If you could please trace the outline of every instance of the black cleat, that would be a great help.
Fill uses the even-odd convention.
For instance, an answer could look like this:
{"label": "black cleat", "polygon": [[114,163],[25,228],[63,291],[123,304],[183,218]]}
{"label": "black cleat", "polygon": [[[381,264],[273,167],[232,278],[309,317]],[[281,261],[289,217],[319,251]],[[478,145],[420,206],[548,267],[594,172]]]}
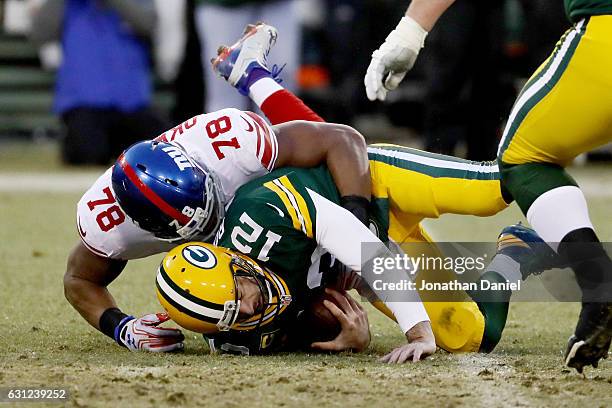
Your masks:
{"label": "black cleat", "polygon": [[583,367],[591,365],[597,369],[599,360],[607,358],[612,338],[612,303],[583,303],[575,334],[570,337],[565,355],[565,364],[570,367],[575,368],[579,373],[583,373]]}

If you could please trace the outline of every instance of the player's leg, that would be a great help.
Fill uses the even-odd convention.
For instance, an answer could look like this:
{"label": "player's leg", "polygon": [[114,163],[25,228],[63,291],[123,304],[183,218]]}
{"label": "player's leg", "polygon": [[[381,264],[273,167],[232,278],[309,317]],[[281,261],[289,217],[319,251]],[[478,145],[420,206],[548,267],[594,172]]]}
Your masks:
{"label": "player's leg", "polygon": [[[374,199],[387,200],[389,211],[389,236],[396,242],[404,244],[403,249],[409,253],[414,250],[414,257],[433,250],[432,257],[442,255],[422,228],[419,222],[424,218],[435,218],[444,213],[468,214],[485,216],[494,214],[506,207],[507,203],[501,190],[497,166],[493,163],[472,162],[451,157],[390,145],[375,145],[369,151]],[[448,351],[491,351],[499,341],[506,321],[509,296],[501,293],[487,305],[477,305],[464,291],[445,291],[432,301],[424,300],[438,344]],[[428,282],[446,282],[456,280],[456,275],[446,270],[423,269],[417,276],[417,287],[422,279]],[[480,280],[500,282],[503,278],[494,272],[482,276]],[[426,300],[432,294],[423,294]],[[441,302],[440,295],[444,297]]]}
{"label": "player's leg", "polygon": [[[243,35],[236,43],[223,49],[213,63],[213,71],[224,79],[241,93],[249,96],[264,113],[273,125],[293,120],[325,121],[301,101],[296,95],[285,89],[275,80],[279,74],[278,70],[270,69],[267,64],[266,58],[271,48],[275,45],[278,33],[274,27],[264,24],[248,25]],[[216,78],[216,82],[222,83]]]}
{"label": "player's leg", "polygon": [[[473,352],[482,351],[482,345],[492,343],[488,336],[492,319],[483,313],[475,302],[471,300],[466,292],[459,290],[432,293],[420,291],[421,298],[427,311],[438,346],[450,352]],[[402,249],[407,255],[415,257],[445,257],[440,249],[431,239],[421,225],[411,226],[412,219],[404,219],[401,214],[395,214],[390,217],[389,235],[392,240],[401,244]],[[432,267],[422,269],[416,276],[416,284],[419,288],[423,280],[430,283],[437,282],[448,282],[456,279],[456,275],[452,272]],[[495,345],[499,339],[493,341]]]}
{"label": "player's leg", "polygon": [[580,153],[612,140],[612,105],[608,102],[612,88],[612,55],[608,52],[612,46],[612,16],[595,16],[578,24],[564,36],[551,56],[528,82],[513,108],[498,152],[504,186],[509,190],[532,225],[544,240],[552,244],[560,255],[568,260],[583,291],[583,305],[574,338],[570,342],[568,364],[581,370],[584,365],[593,364],[607,353],[612,335],[612,310],[609,291],[606,286],[612,275],[612,262],[599,242],[590,220],[585,198],[575,182],[562,167]]}
{"label": "player's leg", "polygon": [[518,283],[532,274],[537,274],[552,268],[561,266],[559,256],[554,253],[537,234],[534,230],[520,224],[504,227],[498,238],[497,251],[487,267],[476,283],[478,289],[470,292],[470,296],[476,301],[486,320],[485,333],[481,347],[481,351],[490,352],[500,340],[506,321],[512,291],[508,289],[506,285],[500,285],[501,289],[491,284],[483,285],[484,281],[488,283]]}
{"label": "player's leg", "polygon": [[374,198],[388,198],[392,213],[402,214],[403,217],[413,217],[416,221],[411,224],[416,225],[422,218],[436,218],[445,213],[485,216],[493,215],[505,208],[511,200],[502,191],[497,163],[491,162],[475,162],[394,145],[371,145],[368,149]]}

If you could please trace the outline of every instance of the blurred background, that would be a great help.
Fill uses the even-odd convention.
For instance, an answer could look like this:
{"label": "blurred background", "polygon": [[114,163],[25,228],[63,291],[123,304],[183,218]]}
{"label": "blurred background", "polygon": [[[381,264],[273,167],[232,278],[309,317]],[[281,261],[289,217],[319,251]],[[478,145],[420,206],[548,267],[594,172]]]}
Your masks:
{"label": "blurred background", "polygon": [[[493,160],[503,125],[514,99],[529,74],[547,57],[563,32],[569,27],[561,0],[458,0],[432,31],[413,71],[384,103],[367,101],[362,80],[372,53],[401,18],[409,1],[385,0],[1,0],[0,5],[0,160],[2,168],[56,168],[109,165],[121,150],[138,140],[148,139],[201,112],[228,106],[254,110],[249,101],[212,74],[209,63],[218,45],[236,40],[247,22],[264,21],[279,27],[279,39],[270,56],[271,63],[285,66],[281,75],[285,84],[328,121],[352,124],[371,142],[392,142],[477,160]],[[582,162],[590,160],[611,160],[608,147],[578,159]]]}

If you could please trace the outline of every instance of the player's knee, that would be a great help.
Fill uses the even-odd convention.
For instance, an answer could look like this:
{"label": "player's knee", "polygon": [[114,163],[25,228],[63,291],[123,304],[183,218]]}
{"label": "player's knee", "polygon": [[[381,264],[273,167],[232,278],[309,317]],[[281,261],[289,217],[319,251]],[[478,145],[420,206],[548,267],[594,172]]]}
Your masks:
{"label": "player's knee", "polygon": [[563,167],[553,163],[530,163],[511,165],[500,162],[500,167],[503,189],[507,190],[517,203],[521,210],[526,214],[532,203],[542,194],[555,188],[566,186],[577,186],[576,181],[565,171]]}
{"label": "player's knee", "polygon": [[475,305],[472,307],[470,303],[464,302],[465,303],[456,304],[441,308],[432,318],[432,326],[437,344],[442,348],[449,352],[475,352],[479,350],[483,329],[483,316]]}

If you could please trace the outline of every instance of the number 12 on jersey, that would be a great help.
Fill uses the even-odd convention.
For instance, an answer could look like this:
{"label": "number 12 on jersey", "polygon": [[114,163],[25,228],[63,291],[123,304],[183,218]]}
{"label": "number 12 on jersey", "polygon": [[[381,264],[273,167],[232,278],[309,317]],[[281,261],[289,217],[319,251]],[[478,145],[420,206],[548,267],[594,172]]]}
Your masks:
{"label": "number 12 on jersey", "polygon": [[[249,256],[253,248],[250,244],[257,242],[264,230],[259,224],[257,224],[246,212],[241,215],[239,219],[244,225],[250,229],[248,233],[242,226],[238,225],[234,227],[231,233],[231,241],[237,250]],[[271,231],[266,231],[265,236],[266,240],[257,256],[258,260],[265,262],[269,260],[268,254],[275,243],[279,242],[282,237],[279,235]]]}

